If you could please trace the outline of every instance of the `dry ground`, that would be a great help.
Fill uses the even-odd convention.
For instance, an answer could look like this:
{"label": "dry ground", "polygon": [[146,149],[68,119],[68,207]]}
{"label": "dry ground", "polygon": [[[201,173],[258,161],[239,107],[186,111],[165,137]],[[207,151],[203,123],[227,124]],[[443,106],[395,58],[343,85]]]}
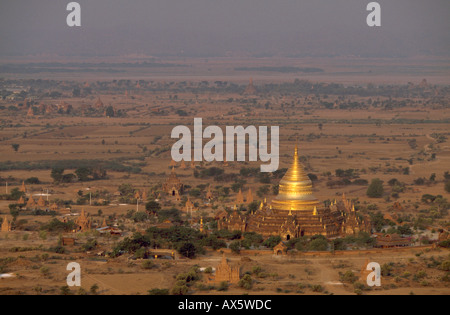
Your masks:
{"label": "dry ground", "polygon": [[[362,110],[324,109],[316,106],[317,102],[313,95],[255,97],[257,106],[242,105],[237,101],[247,98],[237,94],[206,94],[177,93],[177,100],[172,98],[173,92],[150,93],[137,90],[130,92],[134,99],[120,94],[97,95],[85,98],[42,99],[42,103],[57,104],[65,100],[76,108],[84,104],[94,104],[98,96],[104,104],[127,110],[127,116],[122,118],[63,117],[55,115],[26,118],[26,110],[14,115],[3,115],[0,131],[0,162],[31,162],[92,159],[105,160],[121,159],[126,166],[140,165],[142,171],[138,174],[108,171],[108,179],[93,182],[53,185],[49,170],[13,170],[0,172],[2,178],[12,177],[8,190],[19,187],[22,181],[36,176],[43,184],[27,186],[31,195],[50,189],[50,199],[76,200],[78,190],[107,191],[113,194],[121,183],[128,183],[139,189],[149,190],[162,184],[169,173],[170,152],[144,154],[143,145],[152,153],[155,149],[168,148],[175,142],[170,137],[171,130],[178,124],[192,126],[194,117],[202,117],[204,126],[269,125],[280,126],[280,168],[288,167],[291,161],[294,145],[298,143],[308,172],[319,176],[314,188],[316,196],[321,200],[338,198],[344,193],[364,205],[375,204],[385,213],[396,200],[404,207],[401,214],[416,214],[427,206],[419,203],[423,194],[450,196],[444,189],[443,173],[450,170],[450,142],[437,143],[431,134],[448,134],[450,113],[446,108],[414,105],[388,110],[377,108]],[[23,232],[14,232],[7,236],[1,235],[0,258],[24,256],[11,265],[11,272],[18,274],[16,278],[0,280],[0,293],[33,293],[38,286],[45,293],[57,293],[60,286],[64,285],[66,263],[72,258],[81,259],[86,276],[83,280],[83,287],[87,289],[96,282],[103,294],[145,294],[150,288],[169,288],[174,282],[173,276],[192,265],[215,266],[221,258],[219,253],[211,253],[192,261],[182,260],[166,264],[158,263],[158,270],[143,271],[137,263],[131,265],[121,258],[113,261],[93,261],[87,254],[77,252],[62,256],[50,253],[51,258],[43,261],[40,257],[45,253],[40,249],[16,253],[9,252],[12,247],[37,247],[42,243],[45,248],[56,245],[57,235],[50,236],[45,242],[33,231],[28,241],[23,240]],[[316,258],[308,257],[290,261],[276,259],[270,256],[252,257],[243,270],[257,264],[280,275],[275,279],[259,279],[251,293],[266,294],[294,294],[298,291],[313,293],[309,288],[299,289],[298,283],[324,286],[326,292],[338,294],[353,294],[353,287],[333,284],[339,280],[338,269],[332,267],[343,260],[349,270],[359,271],[367,257],[331,258]],[[415,73],[395,72],[396,65],[401,68],[422,64],[431,83],[448,84],[447,67],[435,67],[435,62],[426,63],[420,60],[410,60],[406,62],[360,61],[367,66],[358,73],[353,72],[349,60],[316,61],[300,60],[294,66],[324,66],[326,74],[309,75],[302,78],[314,81],[352,83],[420,83],[424,73],[416,68]],[[269,82],[292,82],[297,76],[293,75],[238,73],[232,69],[237,66],[262,66],[268,63],[243,59],[232,63],[227,59],[204,61],[184,60],[195,66],[186,73],[127,73],[123,78],[166,80],[230,80],[242,84],[252,76],[257,84]],[[393,177],[406,184],[406,190],[396,199],[371,199],[366,196],[366,186],[327,187],[326,183],[338,169],[359,169],[360,177],[369,181],[380,177],[385,183]],[[449,294],[448,287],[436,280],[439,272],[429,271],[430,287],[402,279],[395,284],[398,288],[385,288],[364,292],[368,294],[407,294],[411,292],[429,294]],[[424,267],[412,251],[375,255],[370,258],[383,263],[389,262],[402,263],[414,274]],[[75,212],[85,209],[93,216],[101,209],[104,216],[124,214],[137,205],[119,205],[113,200],[109,206],[72,206]],[[182,182],[193,187],[203,184],[230,186],[233,182],[219,183],[212,180],[194,178],[192,169],[177,169],[177,173]],[[217,203],[217,209],[206,206],[200,198],[191,198],[199,203],[202,215],[211,215],[234,203],[235,193]],[[259,167],[260,163],[230,162],[224,172],[238,174],[241,167]],[[434,172],[437,176],[435,183],[422,186],[413,185],[413,181],[420,177],[429,178]],[[256,178],[248,178],[244,191],[251,188],[257,201],[256,191],[261,185]],[[105,77],[68,77],[53,77],[55,79],[75,79],[90,81],[113,78]],[[49,221],[49,217],[22,216],[31,223]],[[9,215],[8,201],[0,201],[0,216]],[[423,256],[448,257],[447,251],[427,253]],[[233,285],[226,293],[235,294],[247,293]],[[394,170],[410,166],[410,175],[405,175]],[[164,206],[177,205],[180,209],[183,205],[166,198]],[[155,115],[153,110],[157,108],[168,111],[166,116]],[[274,66],[285,65],[285,60],[274,60],[269,65]],[[50,274],[43,276],[39,271],[46,264]],[[183,118],[175,113],[181,108],[189,115]],[[448,221],[448,216],[436,222],[436,228]],[[222,163],[204,163],[205,167],[215,166],[223,167]],[[21,144],[18,152],[13,152],[12,143]],[[407,142],[416,139],[417,147],[413,149]],[[292,102],[301,102],[293,107],[281,107]],[[114,241],[110,240],[101,245],[111,247]],[[217,293],[195,290],[196,294]],[[231,257],[231,261],[239,261],[241,257]],[[102,217],[94,217],[95,221],[102,222]],[[415,203],[421,204],[419,210],[414,207]],[[307,96],[312,104],[303,101]],[[268,202],[275,196],[269,193]],[[352,101],[363,100],[351,96]],[[408,159],[414,159],[413,165],[409,164]],[[268,102],[272,105],[267,108],[263,105]],[[1,105],[11,105],[5,100]],[[67,168],[66,173],[75,171]]]}

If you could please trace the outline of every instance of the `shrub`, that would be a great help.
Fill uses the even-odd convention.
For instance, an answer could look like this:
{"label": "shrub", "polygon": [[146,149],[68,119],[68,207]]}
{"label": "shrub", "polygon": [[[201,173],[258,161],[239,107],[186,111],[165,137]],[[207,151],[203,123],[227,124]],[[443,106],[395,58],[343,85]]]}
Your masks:
{"label": "shrub", "polygon": [[204,271],[205,273],[210,274],[211,274],[213,270],[212,271],[212,267],[207,267]]}
{"label": "shrub", "polygon": [[358,278],[351,270],[347,271],[343,274],[340,275],[340,280],[343,282],[351,283],[353,284]]}
{"label": "shrub", "polygon": [[91,239],[86,242],[86,244],[82,245],[83,252],[84,251],[90,251],[94,249],[95,249],[98,244],[96,240],[95,239]]}
{"label": "shrub", "polygon": [[167,289],[153,289],[148,291],[148,295],[158,296],[161,295],[169,295],[169,290]]}
{"label": "shrub", "polygon": [[315,292],[323,292],[324,290],[324,288],[320,285],[312,285],[311,288],[312,291]]}
{"label": "shrub", "polygon": [[171,294],[174,295],[185,295],[187,294],[189,290],[187,286],[186,285],[176,284],[175,284],[173,288],[170,291]]}
{"label": "shrub", "polygon": [[447,181],[445,184],[445,189],[449,194],[450,192],[450,181]]}
{"label": "shrub", "polygon": [[250,275],[248,274],[247,274],[238,282],[239,287],[243,288],[247,290],[249,290],[251,289],[253,285],[253,281]]}
{"label": "shrub", "polygon": [[217,287],[217,291],[226,291],[228,290],[228,286],[229,286],[227,282],[224,281],[220,283],[218,289]]}
{"label": "shrub", "polygon": [[309,250],[316,251],[326,251],[328,248],[328,242],[324,239],[315,239],[311,241],[309,245]]}
{"label": "shrub", "polygon": [[369,187],[368,188],[366,193],[368,197],[373,198],[380,198],[383,196],[384,192],[383,183],[380,179],[376,178],[377,179],[373,179]]}
{"label": "shrub", "polygon": [[44,266],[40,268],[40,273],[44,276],[48,276],[50,272],[50,271],[49,267],[45,266]]}
{"label": "shrub", "polygon": [[264,241],[262,245],[272,249],[281,242],[281,237],[279,236],[270,236],[269,238]]}
{"label": "shrub", "polygon": [[240,254],[241,242],[239,241],[233,241],[229,246],[229,247],[233,253],[238,254]]}
{"label": "shrub", "polygon": [[98,293],[99,286],[97,284],[93,284],[95,285],[92,285],[90,289],[90,293],[94,295],[97,295]]}
{"label": "shrub", "polygon": [[146,270],[152,269],[156,267],[155,263],[149,260],[147,260],[142,263],[142,268]]}
{"label": "shrub", "polygon": [[448,260],[441,263],[441,269],[445,271],[450,271],[450,260]]}
{"label": "shrub", "polygon": [[63,295],[71,295],[71,292],[69,286],[65,285],[67,286],[62,286],[60,289],[60,294]]}

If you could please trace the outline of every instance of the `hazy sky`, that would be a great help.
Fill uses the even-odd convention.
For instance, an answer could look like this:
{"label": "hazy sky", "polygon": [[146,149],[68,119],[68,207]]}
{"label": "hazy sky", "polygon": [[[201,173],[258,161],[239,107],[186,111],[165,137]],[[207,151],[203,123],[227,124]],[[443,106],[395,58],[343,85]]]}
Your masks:
{"label": "hazy sky", "polygon": [[0,0],[0,55],[54,54],[69,55],[119,55],[128,54],[206,56],[222,56],[229,52],[248,53],[258,56],[270,55],[299,56],[312,55],[316,56],[339,55],[385,56],[450,55],[450,0],[379,0],[381,7],[381,28],[369,28],[366,23],[366,7],[370,0],[81,0],[77,1],[81,6],[81,28],[69,28],[66,24],[68,0]]}

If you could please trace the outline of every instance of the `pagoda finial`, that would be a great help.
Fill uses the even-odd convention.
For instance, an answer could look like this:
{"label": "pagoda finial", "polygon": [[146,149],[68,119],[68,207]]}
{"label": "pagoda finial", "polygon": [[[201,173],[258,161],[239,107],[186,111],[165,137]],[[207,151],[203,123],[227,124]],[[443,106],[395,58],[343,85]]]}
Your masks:
{"label": "pagoda finial", "polygon": [[313,215],[316,216],[318,215],[317,208],[318,207],[314,206]]}

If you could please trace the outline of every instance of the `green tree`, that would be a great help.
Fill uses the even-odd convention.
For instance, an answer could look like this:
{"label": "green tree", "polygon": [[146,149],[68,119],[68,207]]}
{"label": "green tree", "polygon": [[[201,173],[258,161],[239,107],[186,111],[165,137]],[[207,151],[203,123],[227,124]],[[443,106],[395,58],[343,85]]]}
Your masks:
{"label": "green tree", "polygon": [[59,184],[61,181],[63,177],[64,169],[62,168],[53,168],[51,171],[51,176],[55,184]]}
{"label": "green tree", "polygon": [[449,194],[450,192],[450,181],[449,181],[445,183],[445,189]]}
{"label": "green tree", "polygon": [[22,197],[25,197],[25,193],[20,191],[18,188],[14,188],[13,190],[12,188],[10,195],[12,200],[19,200],[21,196]]}
{"label": "green tree", "polygon": [[196,256],[197,250],[194,244],[190,242],[186,242],[182,244],[178,251],[179,251],[179,253],[185,257],[192,259],[193,258]]}
{"label": "green tree", "polygon": [[317,239],[312,240],[309,245],[309,250],[316,251],[326,251],[328,248],[328,243],[326,239],[317,238]]}
{"label": "green tree", "polygon": [[95,285],[92,285],[90,289],[90,293],[94,295],[97,295],[99,287],[97,284],[93,284]]}
{"label": "green tree", "polygon": [[281,237],[279,236],[270,236],[269,238],[264,241],[262,245],[268,247],[272,249],[281,242]]}
{"label": "green tree", "polygon": [[367,196],[371,198],[380,198],[383,196],[384,192],[383,181],[379,180],[381,179],[375,178],[377,179],[373,179],[370,185],[367,190]]}
{"label": "green tree", "polygon": [[153,289],[148,291],[148,295],[157,296],[165,295],[169,295],[169,290],[167,289]]}
{"label": "green tree", "polygon": [[40,184],[40,180],[36,177],[31,177],[25,180],[26,185],[27,184]]}
{"label": "green tree", "polygon": [[10,214],[12,215],[14,221],[16,221],[16,220],[19,215],[18,205],[16,204],[11,204],[8,206],[10,210]]}
{"label": "green tree", "polygon": [[229,247],[233,253],[238,254],[240,254],[241,242],[239,241],[233,241],[229,246]]}
{"label": "green tree", "polygon": [[61,182],[64,183],[70,183],[74,181],[76,177],[74,174],[70,173],[71,174],[64,174],[62,177]]}
{"label": "green tree", "polygon": [[250,275],[249,274],[245,274],[243,278],[238,282],[239,287],[243,288],[247,290],[250,290],[252,288],[253,282],[253,281]]}
{"label": "green tree", "polygon": [[90,179],[90,177],[88,177],[92,174],[92,170],[88,168],[82,167],[83,168],[78,168],[75,172],[75,173],[77,176],[79,181],[89,181]]}
{"label": "green tree", "polygon": [[114,108],[112,106],[108,106],[106,110],[106,116],[109,117],[114,117],[115,115]]}
{"label": "green tree", "polygon": [[20,145],[15,143],[10,145],[12,146],[12,147],[15,152],[18,152]]}
{"label": "green tree", "polygon": [[69,287],[70,286],[65,285],[67,286],[64,286],[60,287],[60,294],[63,295],[71,295],[71,291]]}

